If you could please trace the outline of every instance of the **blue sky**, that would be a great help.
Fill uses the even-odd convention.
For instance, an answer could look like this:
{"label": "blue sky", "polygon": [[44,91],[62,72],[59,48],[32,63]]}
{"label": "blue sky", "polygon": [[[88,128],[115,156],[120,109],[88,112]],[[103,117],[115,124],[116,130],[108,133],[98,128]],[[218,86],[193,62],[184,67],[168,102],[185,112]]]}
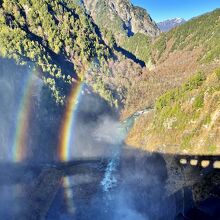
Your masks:
{"label": "blue sky", "polygon": [[171,18],[180,17],[188,20],[189,19],[196,16],[200,15],[206,12],[211,11],[217,8],[220,8],[220,0],[131,0],[134,5],[140,6],[144,8],[149,12],[151,16],[156,22],[165,20]]}

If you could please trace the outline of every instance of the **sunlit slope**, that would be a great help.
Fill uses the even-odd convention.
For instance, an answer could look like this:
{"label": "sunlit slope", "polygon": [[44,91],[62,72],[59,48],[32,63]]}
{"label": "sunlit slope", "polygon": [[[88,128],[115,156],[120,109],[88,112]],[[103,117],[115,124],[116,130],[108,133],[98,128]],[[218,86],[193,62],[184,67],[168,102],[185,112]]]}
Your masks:
{"label": "sunlit slope", "polygon": [[159,151],[167,153],[199,154],[220,154],[220,69],[217,69],[206,77],[202,72],[198,73],[180,87],[169,91],[162,95],[156,102],[155,111],[154,115],[148,116],[144,116],[138,120],[127,141],[128,144],[141,147],[148,150]]}
{"label": "sunlit slope", "polygon": [[220,56],[220,43],[219,45],[220,37],[220,9],[216,9],[215,11],[208,13],[198,17],[194,18],[182,25],[174,29],[167,33],[162,34],[156,41],[152,47],[153,53],[154,53],[153,60],[157,61],[165,59],[169,54],[175,51],[179,51],[186,50],[192,51],[197,48],[201,48],[202,52],[199,60],[204,63],[219,60]]}
{"label": "sunlit slope", "polygon": [[127,139],[127,143],[131,145],[149,150],[161,151],[169,153],[215,154],[220,152],[219,140],[220,136],[220,113],[219,79],[220,53],[220,9],[214,11],[195,18],[176,28],[167,33],[163,33],[151,46],[151,52],[149,53],[149,59],[154,66],[150,71],[146,72],[146,77],[141,81],[136,83],[130,91],[123,115],[127,116],[133,112],[143,108],[149,105],[155,106],[155,112],[141,117],[136,123]]}
{"label": "sunlit slope", "polygon": [[[167,33],[162,34],[152,43],[146,44],[145,48],[139,43],[138,39],[135,39],[136,45],[141,45],[141,53],[144,58],[142,58],[147,64],[147,68],[142,79],[133,84],[129,91],[126,102],[125,108],[122,114],[125,118],[134,112],[144,108],[149,105],[154,105],[157,98],[168,90],[179,86],[195,74],[195,72],[201,71],[207,74],[220,66],[220,24],[219,20],[220,14],[220,9],[216,10],[193,19]],[[136,47],[128,43],[130,49],[135,51]]]}
{"label": "sunlit slope", "polygon": [[153,40],[147,37],[149,36],[137,34],[125,40],[123,46],[128,50],[144,61],[150,69],[155,68],[164,63],[168,63],[171,58],[175,64],[176,57],[181,57],[183,60],[188,58],[181,55],[181,53],[187,51],[195,56],[196,56],[195,62],[203,63],[218,62],[220,57],[220,43],[219,45],[220,37],[220,9],[215,9],[217,10],[211,12],[192,19],[185,23],[177,27],[166,33],[161,33],[159,37],[152,41]]}

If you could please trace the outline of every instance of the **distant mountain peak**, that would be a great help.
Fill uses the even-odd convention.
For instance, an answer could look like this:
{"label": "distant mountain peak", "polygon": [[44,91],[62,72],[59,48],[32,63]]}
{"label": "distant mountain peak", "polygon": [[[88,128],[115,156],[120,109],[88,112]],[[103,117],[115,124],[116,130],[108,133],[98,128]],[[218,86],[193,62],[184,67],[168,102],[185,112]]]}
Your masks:
{"label": "distant mountain peak", "polygon": [[186,22],[186,20],[182,18],[178,18],[180,17],[172,19],[170,19],[178,23]]}
{"label": "distant mountain peak", "polygon": [[185,19],[178,17],[176,18],[174,18],[168,19],[164,21],[157,23],[157,24],[159,28],[162,32],[166,32],[176,27],[185,23],[186,21]]}

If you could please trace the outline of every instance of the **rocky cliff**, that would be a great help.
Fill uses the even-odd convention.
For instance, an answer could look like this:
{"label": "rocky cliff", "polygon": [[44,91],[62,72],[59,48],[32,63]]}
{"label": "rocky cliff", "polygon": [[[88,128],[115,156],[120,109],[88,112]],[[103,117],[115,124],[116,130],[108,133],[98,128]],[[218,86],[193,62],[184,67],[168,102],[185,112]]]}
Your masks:
{"label": "rocky cliff", "polygon": [[131,36],[137,33],[142,33],[147,35],[151,37],[156,37],[160,33],[159,29],[156,24],[152,19],[145,9],[132,5],[130,1],[128,0],[81,0],[87,10],[91,15],[99,27],[105,28],[113,32],[116,37],[120,37],[120,35],[124,35]]}

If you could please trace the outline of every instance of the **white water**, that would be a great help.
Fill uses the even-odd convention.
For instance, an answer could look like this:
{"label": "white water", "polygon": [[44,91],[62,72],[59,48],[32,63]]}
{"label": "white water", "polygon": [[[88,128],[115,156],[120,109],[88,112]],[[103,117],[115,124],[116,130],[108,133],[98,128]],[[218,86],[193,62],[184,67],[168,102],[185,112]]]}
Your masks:
{"label": "white water", "polygon": [[[117,186],[117,182],[118,182],[116,174],[118,167],[120,163],[121,150],[123,145],[123,143],[130,130],[133,126],[134,123],[137,118],[143,114],[147,113],[153,109],[145,109],[147,110],[140,111],[135,113],[126,120],[121,123],[118,127],[119,128],[115,129],[116,133],[114,135],[115,139],[115,146],[112,158],[109,163],[106,169],[104,177],[102,181],[101,180],[101,185],[104,192],[108,192],[113,188]],[[113,137],[111,134],[111,138]]]}

